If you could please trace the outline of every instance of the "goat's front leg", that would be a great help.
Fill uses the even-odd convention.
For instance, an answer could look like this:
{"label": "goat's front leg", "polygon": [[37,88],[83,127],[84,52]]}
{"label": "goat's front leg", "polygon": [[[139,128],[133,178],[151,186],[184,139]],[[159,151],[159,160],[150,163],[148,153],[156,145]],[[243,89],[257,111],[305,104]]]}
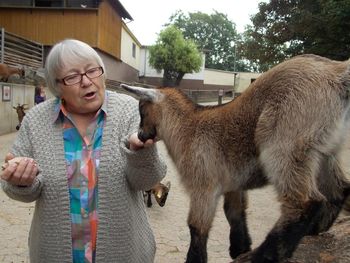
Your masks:
{"label": "goat's front leg", "polygon": [[229,192],[225,194],[224,199],[224,211],[227,219],[230,225],[230,250],[229,248],[231,258],[235,258],[239,255],[246,252],[250,251],[251,239],[248,231],[246,215],[245,211],[247,207],[247,192],[238,191],[236,192]]}
{"label": "goat's front leg", "polygon": [[190,197],[190,210],[188,220],[188,224],[190,232],[191,238],[190,246],[187,255],[186,263],[207,263],[207,242],[209,233],[215,214],[218,201],[218,197],[214,192],[200,193],[192,193]]}

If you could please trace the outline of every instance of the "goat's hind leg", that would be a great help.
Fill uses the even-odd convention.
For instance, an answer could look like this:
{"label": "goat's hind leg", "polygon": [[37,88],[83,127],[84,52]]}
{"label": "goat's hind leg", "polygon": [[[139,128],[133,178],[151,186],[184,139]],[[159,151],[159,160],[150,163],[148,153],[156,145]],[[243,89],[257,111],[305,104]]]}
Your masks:
{"label": "goat's hind leg", "polygon": [[281,203],[281,216],[260,246],[252,252],[252,258],[251,262],[255,263],[270,262],[281,262],[285,259],[291,257],[293,253],[300,241],[305,235],[309,235],[315,228],[316,222],[322,221],[325,215],[325,208],[327,208],[327,200],[323,194],[319,191],[317,183],[317,174],[319,170],[319,164],[324,161],[319,153],[310,148],[306,151],[297,145],[288,144],[289,148],[281,142],[267,149],[263,156],[261,156],[261,160],[265,167],[266,173],[274,185]]}
{"label": "goat's hind leg", "polygon": [[[272,179],[280,199],[282,203],[281,208],[281,216],[262,244],[252,252],[251,258],[251,262],[255,263],[266,262],[281,262],[285,259],[291,257],[294,251],[302,238],[307,235],[314,235],[329,229],[339,214],[344,203],[350,192],[350,185],[343,172],[336,158],[335,154],[328,156],[310,149],[305,157],[301,154],[289,153],[268,152],[268,156],[274,159],[263,158],[267,172]],[[291,154],[288,159],[287,154]]]}
{"label": "goat's hind leg", "polygon": [[199,193],[197,192],[196,194],[192,193],[190,197],[190,209],[188,219],[188,224],[191,238],[190,245],[189,249],[187,254],[186,263],[207,263],[207,242],[210,229],[214,218],[219,197],[213,192]]}
{"label": "goat's hind leg", "polygon": [[231,258],[235,258],[239,255],[246,252],[250,251],[251,241],[248,231],[246,215],[245,211],[247,207],[247,196],[246,192],[230,192],[225,194],[224,199],[224,211],[227,219],[230,225],[230,250],[229,248]]}
{"label": "goat's hind leg", "polygon": [[280,262],[284,259],[291,257],[299,242],[306,235],[314,235],[329,229],[339,214],[344,202],[349,194],[350,186],[335,156],[333,155],[327,156],[310,150],[308,156],[304,159],[297,159],[293,161],[288,161],[279,159],[279,162],[284,169],[281,169],[274,182],[277,191],[282,202],[281,216],[262,244],[253,252],[252,258],[252,262]]}
{"label": "goat's hind leg", "polygon": [[322,203],[322,206],[320,211],[321,215],[320,220],[314,222],[313,227],[308,235],[315,235],[321,232],[327,231],[332,225],[338,216],[347,198],[349,198],[350,192],[350,183],[346,177],[346,176],[335,155],[331,155],[329,156],[325,156],[323,161],[321,165],[320,171],[317,178],[318,188],[322,194],[326,197],[326,201]]}

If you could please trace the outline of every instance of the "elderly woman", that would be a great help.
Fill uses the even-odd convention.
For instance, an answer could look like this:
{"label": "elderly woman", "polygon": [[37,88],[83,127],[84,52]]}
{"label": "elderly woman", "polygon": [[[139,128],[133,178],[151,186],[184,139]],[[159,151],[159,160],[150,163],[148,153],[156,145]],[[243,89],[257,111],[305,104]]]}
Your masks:
{"label": "elderly woman", "polygon": [[166,166],[159,158],[154,142],[150,140],[144,144],[138,139],[136,133],[139,122],[138,105],[136,100],[128,96],[106,91],[105,82],[106,77],[104,64],[95,50],[85,43],[75,40],[64,40],[53,47],[46,61],[46,79],[49,89],[57,98],[47,100],[33,108],[26,114],[18,135],[6,159],[1,176],[3,189],[9,197],[22,202],[36,202],[29,238],[30,261],[34,263],[91,262],[103,263],[120,262],[153,262],[155,253],[155,240],[147,219],[142,192],[150,188],[165,176]]}

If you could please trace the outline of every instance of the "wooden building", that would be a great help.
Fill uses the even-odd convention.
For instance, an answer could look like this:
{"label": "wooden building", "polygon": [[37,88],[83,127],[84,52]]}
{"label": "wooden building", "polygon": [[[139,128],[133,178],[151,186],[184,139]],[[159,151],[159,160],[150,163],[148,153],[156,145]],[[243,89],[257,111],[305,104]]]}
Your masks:
{"label": "wooden building", "polygon": [[[0,28],[4,28],[8,32],[43,45],[43,62],[51,46],[55,43],[66,38],[74,38],[86,42],[96,49],[105,63],[107,71],[107,87],[114,88],[118,86],[120,82],[135,83],[135,82],[157,86],[161,85],[162,75],[148,64],[149,51],[147,46],[142,46],[124,22],[133,20],[131,16],[118,0],[0,0]],[[233,90],[240,92],[248,85],[240,79],[243,75],[238,73],[217,71],[204,68],[204,61],[200,72],[185,75],[179,87],[189,94],[202,94],[206,97],[216,97],[221,91],[225,94],[233,94]]]}
{"label": "wooden building", "polygon": [[[44,60],[52,45],[61,40],[68,38],[72,38],[81,40],[87,43],[96,49],[101,56],[107,67],[107,76],[110,81],[123,81],[123,75],[126,71],[130,79],[130,68],[121,59],[121,40],[123,24],[123,19],[132,20],[131,16],[118,0],[83,0],[79,1],[75,0],[0,0],[0,25],[5,31],[10,32],[26,39],[40,43],[44,46]],[[131,75],[137,82],[138,74],[137,69]]]}

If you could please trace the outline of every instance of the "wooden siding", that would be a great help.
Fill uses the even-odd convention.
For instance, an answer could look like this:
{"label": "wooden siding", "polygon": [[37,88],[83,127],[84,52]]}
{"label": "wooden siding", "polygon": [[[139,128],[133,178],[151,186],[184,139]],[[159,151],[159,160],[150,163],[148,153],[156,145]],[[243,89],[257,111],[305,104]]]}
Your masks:
{"label": "wooden siding", "polygon": [[45,8],[18,8],[0,7],[0,28],[2,27],[8,32],[13,33],[24,38],[41,43],[46,46],[51,46],[60,41],[67,38],[73,38],[81,40],[119,60],[121,59],[121,49],[122,19],[115,9],[115,7],[111,5],[110,1],[102,0],[98,9],[83,9]]}
{"label": "wooden siding", "polygon": [[122,20],[120,16],[115,12],[114,8],[110,5],[109,1],[102,1],[99,7],[98,22],[98,48],[102,50],[119,59],[121,58],[121,40]]}
{"label": "wooden siding", "polygon": [[78,10],[65,10],[31,9],[12,9],[6,8],[4,9],[0,9],[0,27],[4,27],[6,31],[16,34],[25,38],[51,46],[57,42],[66,38],[75,38],[84,41],[93,46],[97,45],[96,37],[97,35],[97,10],[85,10],[82,12]]}

